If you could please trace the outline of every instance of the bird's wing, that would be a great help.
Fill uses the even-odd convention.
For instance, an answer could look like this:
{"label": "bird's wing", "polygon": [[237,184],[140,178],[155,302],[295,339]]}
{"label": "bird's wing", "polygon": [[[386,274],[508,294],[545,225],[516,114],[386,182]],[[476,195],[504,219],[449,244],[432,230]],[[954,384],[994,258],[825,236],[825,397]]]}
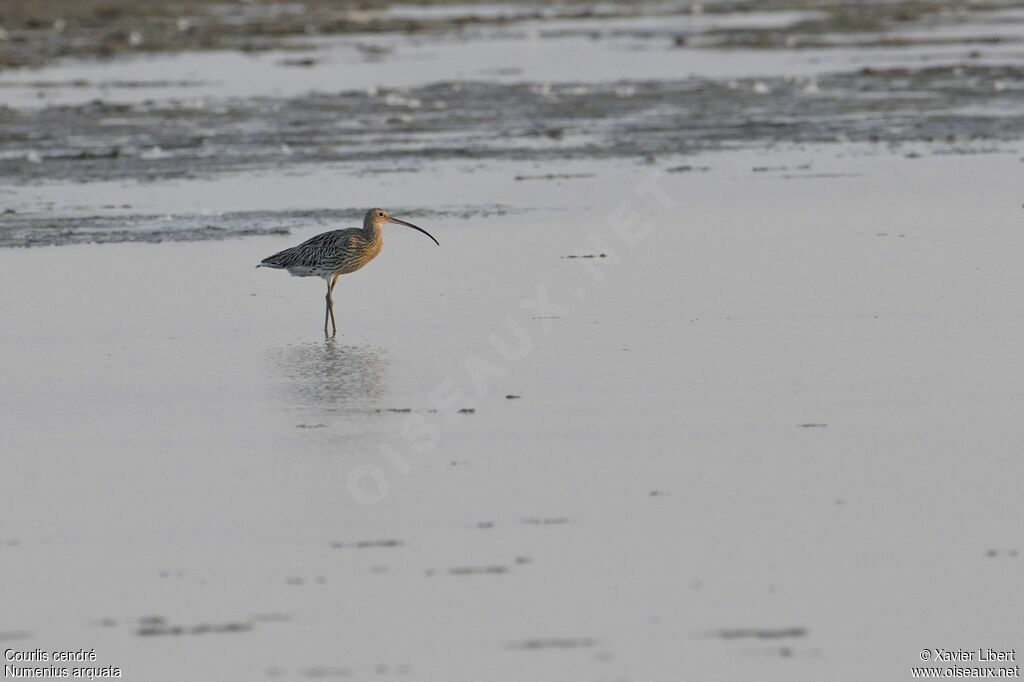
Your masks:
{"label": "bird's wing", "polygon": [[312,268],[323,264],[328,261],[344,247],[345,242],[351,239],[354,233],[359,232],[358,228],[342,229],[319,234],[296,246],[283,250],[264,259],[261,264],[269,267],[290,269],[295,268]]}

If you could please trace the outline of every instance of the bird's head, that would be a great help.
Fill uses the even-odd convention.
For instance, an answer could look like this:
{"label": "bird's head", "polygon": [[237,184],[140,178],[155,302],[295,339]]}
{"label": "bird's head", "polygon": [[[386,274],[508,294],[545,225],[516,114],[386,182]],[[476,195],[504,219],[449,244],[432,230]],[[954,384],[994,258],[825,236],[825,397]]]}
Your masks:
{"label": "bird's head", "polygon": [[435,244],[439,245],[439,242],[429,233],[425,230],[417,226],[402,220],[392,217],[387,210],[380,208],[372,208],[366,214],[364,220],[364,227],[368,229],[380,229],[384,224],[393,223],[403,225],[414,229],[421,232],[433,240]]}

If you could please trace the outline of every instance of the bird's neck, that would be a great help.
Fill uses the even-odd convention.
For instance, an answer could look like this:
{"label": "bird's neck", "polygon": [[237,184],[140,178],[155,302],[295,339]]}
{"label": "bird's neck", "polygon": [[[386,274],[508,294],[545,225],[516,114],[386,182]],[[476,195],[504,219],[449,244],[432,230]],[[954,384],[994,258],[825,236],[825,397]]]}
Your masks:
{"label": "bird's neck", "polygon": [[374,223],[368,225],[364,225],[363,230],[369,240],[374,241],[382,240],[383,234],[383,230],[381,225]]}

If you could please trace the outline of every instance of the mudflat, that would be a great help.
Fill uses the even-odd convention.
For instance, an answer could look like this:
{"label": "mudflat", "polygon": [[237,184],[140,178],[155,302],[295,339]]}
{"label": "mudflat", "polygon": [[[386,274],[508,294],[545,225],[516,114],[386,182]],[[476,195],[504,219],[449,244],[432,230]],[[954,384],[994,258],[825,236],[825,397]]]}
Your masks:
{"label": "mudflat", "polygon": [[[0,436],[0,642],[13,667],[117,667],[126,680],[360,679],[465,680],[891,679],[924,664],[922,651],[1012,650],[1019,616],[1020,343],[1024,330],[1021,298],[1019,16],[1012,6],[933,14],[899,2],[862,23],[821,5],[695,12],[641,5],[589,16],[525,5],[367,8],[382,21],[430,18],[442,28],[302,36],[303,64],[289,45],[251,52],[179,49],[98,60],[78,56],[0,73]],[[382,255],[335,288],[338,337],[322,336],[324,282],[252,267],[263,257],[328,229],[353,226],[376,204],[431,231],[441,248],[402,226],[387,227]],[[288,5],[253,4],[252,12],[289,14]]]}

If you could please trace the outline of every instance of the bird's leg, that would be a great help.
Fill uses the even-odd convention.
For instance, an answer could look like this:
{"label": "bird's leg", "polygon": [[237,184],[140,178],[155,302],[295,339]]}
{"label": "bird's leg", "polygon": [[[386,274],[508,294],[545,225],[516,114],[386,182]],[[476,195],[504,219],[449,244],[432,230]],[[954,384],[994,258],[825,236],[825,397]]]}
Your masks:
{"label": "bird's leg", "polygon": [[328,281],[328,290],[325,299],[325,316],[324,329],[325,337],[328,333],[328,321],[330,318],[331,309],[332,305],[331,290],[331,285]]}
{"label": "bird's leg", "polygon": [[[332,335],[336,333],[336,328],[335,319],[333,311],[333,289],[340,275],[334,275],[330,281],[328,289],[328,309],[332,330]],[[325,330],[326,328],[326,321],[325,323]]]}

